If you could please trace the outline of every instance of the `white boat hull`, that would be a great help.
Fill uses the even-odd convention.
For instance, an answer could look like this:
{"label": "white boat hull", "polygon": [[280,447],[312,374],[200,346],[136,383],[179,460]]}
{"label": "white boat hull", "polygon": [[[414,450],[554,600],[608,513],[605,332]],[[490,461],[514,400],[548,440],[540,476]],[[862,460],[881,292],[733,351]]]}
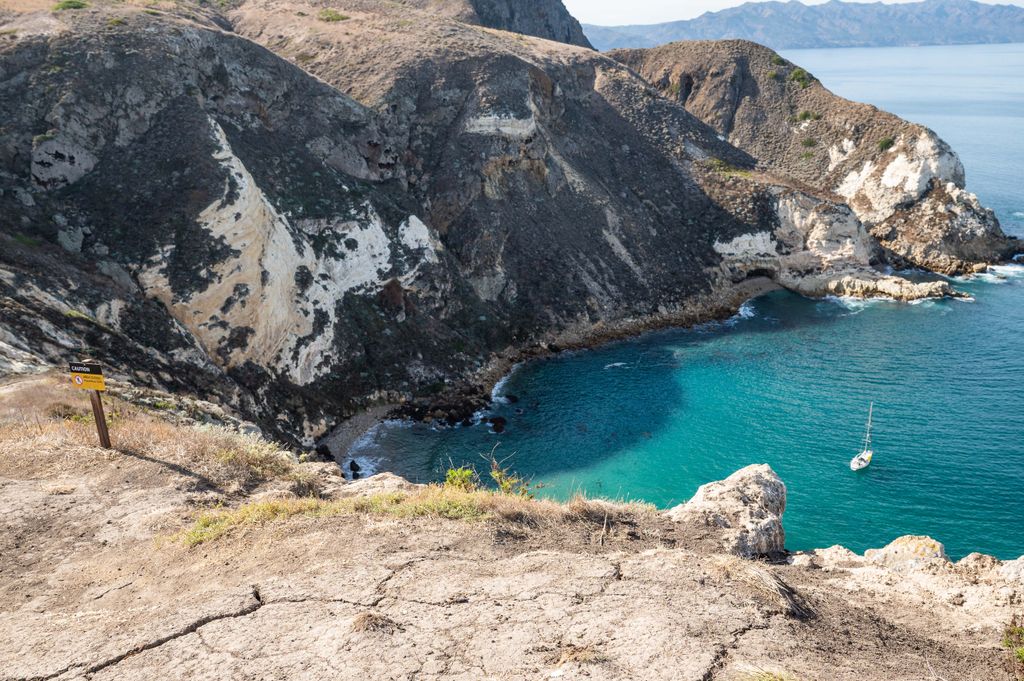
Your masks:
{"label": "white boat hull", "polygon": [[856,471],[861,470],[869,466],[873,457],[873,451],[863,451],[851,460],[850,465],[851,470]]}

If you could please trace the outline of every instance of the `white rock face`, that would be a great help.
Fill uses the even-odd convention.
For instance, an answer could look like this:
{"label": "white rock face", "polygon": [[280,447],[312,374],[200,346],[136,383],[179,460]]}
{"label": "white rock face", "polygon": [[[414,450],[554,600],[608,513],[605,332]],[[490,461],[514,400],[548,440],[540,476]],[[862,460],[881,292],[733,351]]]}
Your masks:
{"label": "white rock face", "polygon": [[769,465],[761,464],[743,468],[722,481],[712,482],[701,486],[691,500],[668,511],[667,515],[676,522],[693,523],[721,529],[720,540],[725,551],[744,557],[775,555],[784,553],[785,535],[781,520],[786,504],[786,486]]}
{"label": "white rock face", "polygon": [[899,138],[889,152],[879,158],[878,164],[868,160],[860,170],[850,172],[836,188],[836,192],[848,200],[862,221],[870,225],[882,222],[893,214],[899,206],[918,200],[924,195],[933,179],[937,179],[943,183],[951,182],[961,188],[964,183],[964,169],[959,159],[950,147],[928,130],[913,139]]}
{"label": "white rock face", "polygon": [[94,168],[98,159],[89,150],[66,135],[60,134],[53,138],[42,140],[34,146],[32,154],[32,178],[37,187],[45,189],[57,188],[74,183]]}
{"label": "white rock face", "polygon": [[[403,278],[413,278],[421,262],[436,263],[441,246],[420,219],[412,215],[401,224],[396,235],[389,235],[383,222],[370,205],[363,206],[364,216],[356,221],[347,216],[331,220],[299,221],[294,225],[270,203],[240,159],[233,152],[221,127],[211,119],[211,130],[219,148],[214,156],[234,178],[234,197],[226,185],[224,195],[201,212],[199,222],[236,253],[213,268],[211,284],[184,300],[174,298],[163,266],[170,252],[161,253],[137,277],[147,293],[162,301],[178,321],[197,337],[208,355],[229,368],[250,361],[285,374],[298,385],[307,385],[328,371],[335,356],[333,328],[337,321],[336,306],[348,292],[375,293],[389,280],[396,269]],[[316,237],[344,243],[343,253],[318,255],[306,237]],[[305,273],[306,284],[301,289],[298,274]]]}
{"label": "white rock face", "polygon": [[828,167],[829,173],[833,170],[840,164],[856,149],[856,145],[852,139],[844,138],[840,145],[833,145],[828,150],[830,162]]}
{"label": "white rock face", "polygon": [[536,119],[532,115],[528,118],[521,119],[509,116],[495,115],[485,115],[465,120],[464,132],[475,134],[497,135],[515,139],[520,139],[530,137],[536,133],[537,127]]}
{"label": "white rock face", "polygon": [[401,224],[399,230],[400,238],[404,246],[410,250],[422,252],[423,259],[432,263],[438,262],[438,252],[443,250],[443,246],[430,232],[427,226],[414,214]]}
{"label": "white rock face", "polygon": [[1004,579],[1018,584],[1024,589],[1024,556],[1015,560],[1006,562],[998,567],[998,573]]}
{"label": "white rock face", "polygon": [[847,206],[820,201],[805,194],[792,192],[781,194],[775,202],[779,225],[773,234],[765,231],[738,236],[727,242],[716,242],[713,247],[723,258],[723,268],[730,279],[737,280],[756,272],[770,272],[773,279],[783,287],[808,296],[836,295],[865,298],[882,296],[902,300],[909,300],[956,295],[954,289],[946,282],[912,282],[901,277],[885,275],[875,270],[871,264],[875,242],[864,226]]}

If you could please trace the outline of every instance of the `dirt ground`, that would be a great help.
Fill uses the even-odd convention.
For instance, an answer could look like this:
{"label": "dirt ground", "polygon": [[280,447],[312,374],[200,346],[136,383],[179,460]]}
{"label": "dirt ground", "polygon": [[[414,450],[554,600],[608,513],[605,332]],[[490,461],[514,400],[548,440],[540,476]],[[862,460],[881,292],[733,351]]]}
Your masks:
{"label": "dirt ground", "polygon": [[[711,530],[686,527],[648,509],[546,516],[527,512],[471,521],[428,517],[399,518],[364,513],[253,524],[191,547],[178,536],[204,507],[234,508],[248,501],[290,494],[276,479],[244,486],[185,451],[127,445],[109,454],[89,444],[89,426],[51,420],[0,427],[0,679],[549,679],[843,679],[967,679],[986,681],[1015,678],[1000,642],[1003,627],[1024,604],[1024,583],[997,581],[988,573],[949,563],[899,571],[848,557],[804,556],[794,564],[770,565],[714,552]],[[53,400],[44,382],[0,389],[0,410],[9,425],[23,402]],[[377,494],[394,480],[384,477],[337,486],[330,494]],[[115,421],[112,437],[131,440]],[[134,430],[155,429],[147,415]]]}

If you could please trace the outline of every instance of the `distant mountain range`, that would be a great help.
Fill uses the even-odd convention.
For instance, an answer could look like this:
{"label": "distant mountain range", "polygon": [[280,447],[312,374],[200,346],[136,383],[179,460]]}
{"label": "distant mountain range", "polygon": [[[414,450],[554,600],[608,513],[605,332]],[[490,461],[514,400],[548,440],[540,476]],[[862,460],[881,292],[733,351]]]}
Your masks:
{"label": "distant mountain range", "polygon": [[740,38],[750,40],[777,49],[999,43],[1024,42],[1024,8],[1011,5],[992,5],[966,0],[933,0],[904,4],[842,2],[835,0],[819,5],[808,6],[796,0],[788,2],[750,2],[723,11],[706,13],[695,19],[657,24],[608,27],[584,24],[585,33],[596,48],[601,50],[630,47],[650,47],[681,40]]}

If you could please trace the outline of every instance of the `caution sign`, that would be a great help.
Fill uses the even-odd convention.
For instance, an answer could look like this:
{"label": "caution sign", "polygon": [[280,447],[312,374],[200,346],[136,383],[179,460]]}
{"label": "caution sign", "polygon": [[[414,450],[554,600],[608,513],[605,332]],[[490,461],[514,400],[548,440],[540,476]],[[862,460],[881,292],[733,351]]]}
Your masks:
{"label": "caution sign", "polygon": [[105,384],[102,369],[99,364],[81,363],[70,363],[69,368],[72,382],[75,387],[86,390],[105,391]]}

